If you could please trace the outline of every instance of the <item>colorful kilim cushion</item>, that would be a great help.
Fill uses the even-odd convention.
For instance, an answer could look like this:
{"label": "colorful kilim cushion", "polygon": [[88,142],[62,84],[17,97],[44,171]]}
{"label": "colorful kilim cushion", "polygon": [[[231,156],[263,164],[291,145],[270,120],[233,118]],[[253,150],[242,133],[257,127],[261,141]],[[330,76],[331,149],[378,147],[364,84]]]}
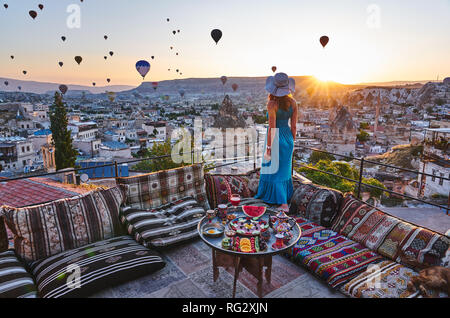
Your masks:
{"label": "colorful kilim cushion", "polygon": [[126,207],[121,212],[121,221],[126,227],[129,234],[135,237],[136,241],[148,247],[161,248],[188,240],[198,236],[197,226],[200,221],[205,215],[205,211],[203,207],[199,205],[195,199],[191,197],[187,197],[151,210],[145,210]]}
{"label": "colorful kilim cushion", "polygon": [[255,171],[252,171],[246,174],[236,175],[214,174],[205,174],[205,182],[207,195],[211,208],[215,208],[221,204],[227,204],[231,195],[233,194],[237,194],[241,196],[241,198],[247,198],[255,196],[258,190],[260,174],[260,169]]}
{"label": "colorful kilim cushion", "polygon": [[418,295],[417,291],[413,292],[407,291],[407,285],[411,278],[419,274],[407,267],[389,260],[386,260],[379,263],[369,266],[367,270],[356,277],[340,288],[343,293],[356,298],[410,298]]}
{"label": "colorful kilim cushion", "polygon": [[297,222],[302,229],[302,236],[296,244],[290,253],[291,258],[298,264],[305,266],[313,273],[320,278],[326,281],[333,288],[337,288],[355,277],[366,270],[369,265],[379,263],[382,259],[382,257],[358,243],[350,240],[329,229],[324,228],[305,219],[297,218]]}
{"label": "colorful kilim cushion", "polygon": [[304,217],[322,226],[331,227],[332,222],[339,211],[340,205],[343,199],[343,195],[340,192],[311,184],[302,184],[295,189],[291,202],[289,214],[293,216],[299,216]]}
{"label": "colorful kilim cushion", "polygon": [[354,226],[357,225],[366,214],[376,209],[373,208],[367,205],[363,202],[357,199],[351,195],[346,195],[342,203],[342,206],[339,213],[335,218],[332,224],[331,229],[341,234],[345,235],[349,233],[353,230]]}
{"label": "colorful kilim cushion", "polygon": [[0,253],[0,298],[36,298],[37,294],[36,287],[32,277],[26,270],[23,264],[18,259],[14,251],[10,250],[2,253]]}
{"label": "colorful kilim cushion", "polygon": [[123,178],[118,178],[118,183],[124,185],[128,185],[126,206],[141,209],[152,209],[188,196],[194,197],[205,209],[209,209],[209,205],[206,197],[204,175],[202,163],[170,170],[165,170],[153,173],[141,175],[133,177]]}
{"label": "colorful kilim cushion", "polygon": [[123,229],[119,219],[119,209],[124,200],[124,193],[117,187],[104,190],[97,190],[81,196],[56,201],[45,204],[23,208],[2,207],[6,222],[14,236],[14,249],[26,262],[39,260],[68,250],[123,234]]}
{"label": "colorful kilim cushion", "polygon": [[165,267],[165,262],[158,254],[137,243],[130,236],[122,236],[92,244],[53,256],[44,260],[31,263],[30,268],[35,278],[40,296],[44,298],[62,298],[88,297],[104,289],[148,275]]}
{"label": "colorful kilim cushion", "polygon": [[2,216],[0,216],[0,253],[5,251],[8,250],[9,243],[8,240],[8,234],[7,234],[4,220]]}

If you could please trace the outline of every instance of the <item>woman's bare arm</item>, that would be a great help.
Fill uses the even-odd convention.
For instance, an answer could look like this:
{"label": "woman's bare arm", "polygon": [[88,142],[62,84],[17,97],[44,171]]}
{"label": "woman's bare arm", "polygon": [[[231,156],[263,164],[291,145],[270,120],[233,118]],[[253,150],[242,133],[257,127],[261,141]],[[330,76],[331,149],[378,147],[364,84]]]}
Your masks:
{"label": "woman's bare arm", "polygon": [[293,98],[292,101],[293,114],[291,120],[291,131],[293,136],[294,142],[296,139],[297,128],[298,114],[298,107],[296,102]]}
{"label": "woman's bare arm", "polygon": [[276,119],[277,107],[277,103],[273,101],[269,101],[267,107],[269,115],[269,134],[267,140],[267,146],[270,147],[272,146],[276,133]]}

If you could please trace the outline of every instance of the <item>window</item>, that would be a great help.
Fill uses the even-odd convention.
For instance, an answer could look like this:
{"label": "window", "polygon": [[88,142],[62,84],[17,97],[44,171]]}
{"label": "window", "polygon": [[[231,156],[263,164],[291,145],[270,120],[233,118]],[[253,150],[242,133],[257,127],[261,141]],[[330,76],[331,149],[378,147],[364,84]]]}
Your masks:
{"label": "window", "polygon": [[436,170],[433,169],[432,171],[433,177],[432,178],[432,182],[435,182],[435,176]]}
{"label": "window", "polygon": [[443,184],[443,180],[444,182],[443,177],[444,179],[444,174],[442,173],[440,173],[441,179],[440,177],[439,184],[441,187]]}
{"label": "window", "polygon": [[27,146],[27,152],[31,151],[30,150],[30,146]]}
{"label": "window", "polygon": [[25,165],[26,167],[26,160],[24,160],[22,162],[24,167]]}
{"label": "window", "polygon": [[23,147],[21,148],[23,153],[25,152],[25,147]]}

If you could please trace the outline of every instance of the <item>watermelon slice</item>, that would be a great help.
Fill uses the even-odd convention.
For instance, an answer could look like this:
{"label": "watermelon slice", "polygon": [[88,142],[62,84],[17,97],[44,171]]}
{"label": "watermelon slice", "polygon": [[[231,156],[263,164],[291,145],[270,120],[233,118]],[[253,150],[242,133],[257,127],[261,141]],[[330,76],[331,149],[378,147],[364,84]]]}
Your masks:
{"label": "watermelon slice", "polygon": [[246,216],[253,218],[258,218],[262,216],[263,216],[266,211],[266,207],[248,206],[242,206],[242,209]]}

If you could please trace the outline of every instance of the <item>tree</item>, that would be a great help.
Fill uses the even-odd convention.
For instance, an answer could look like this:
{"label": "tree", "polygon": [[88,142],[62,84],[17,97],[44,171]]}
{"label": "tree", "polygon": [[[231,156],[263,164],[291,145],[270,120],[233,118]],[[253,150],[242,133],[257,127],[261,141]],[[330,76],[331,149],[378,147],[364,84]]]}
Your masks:
{"label": "tree", "polygon": [[357,136],[358,141],[362,142],[363,143],[369,140],[370,136],[366,131],[362,130],[360,130],[360,132]]}
{"label": "tree", "polygon": [[142,150],[139,154],[142,157],[147,158],[167,156],[159,159],[156,159],[143,161],[135,165],[134,169],[142,171],[155,172],[161,170],[173,169],[179,167],[183,166],[183,164],[175,164],[170,156],[172,149],[171,141],[169,138],[166,142],[162,143],[154,143],[152,147],[147,149]]}
{"label": "tree", "polygon": [[316,165],[319,161],[323,160],[328,161],[333,161],[337,159],[332,155],[326,153],[315,151],[314,150],[309,158],[309,163]]}
{"label": "tree", "polygon": [[77,153],[72,144],[71,132],[67,129],[68,123],[67,114],[65,106],[62,99],[62,95],[57,92],[55,92],[54,103],[50,108],[50,119],[51,125],[50,130],[52,131],[53,145],[55,148],[55,156],[56,170],[59,170],[67,168],[73,168],[75,164]]}
{"label": "tree", "polygon": [[360,129],[369,129],[370,127],[369,123],[365,122],[361,122],[360,125]]}

